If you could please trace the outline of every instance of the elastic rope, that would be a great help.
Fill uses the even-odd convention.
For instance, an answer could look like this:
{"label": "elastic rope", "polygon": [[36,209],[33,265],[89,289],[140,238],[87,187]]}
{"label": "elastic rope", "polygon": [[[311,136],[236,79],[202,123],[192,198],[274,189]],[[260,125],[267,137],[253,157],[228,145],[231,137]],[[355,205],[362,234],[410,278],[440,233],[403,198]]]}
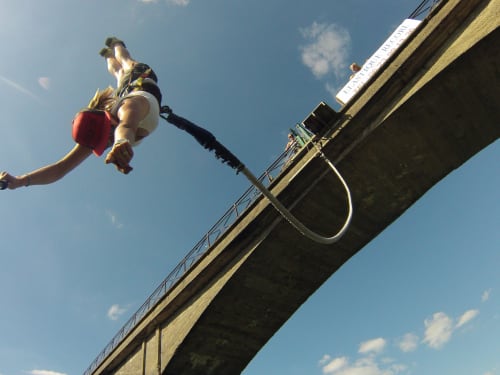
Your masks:
{"label": "elastic rope", "polygon": [[318,243],[327,245],[337,242],[346,232],[352,219],[353,210],[351,193],[349,187],[340,173],[330,160],[319,150],[320,155],[337,176],[345,189],[348,203],[348,215],[341,229],[334,235],[330,237],[326,237],[318,234],[309,229],[301,222],[285,207],[277,199],[245,166],[242,170],[242,173],[248,178],[253,185],[259,189],[262,193],[272,204],[279,213],[296,229],[305,236]]}
{"label": "elastic rope", "polygon": [[[210,151],[214,151],[217,158],[239,172],[242,172],[253,185],[262,192],[262,193],[285,219],[302,234],[315,242],[328,245],[338,241],[344,235],[348,228],[352,219],[353,210],[351,193],[346,182],[335,166],[324,154],[315,143],[314,145],[319,154],[338,177],[346,192],[348,205],[348,214],[344,224],[336,234],[330,237],[325,237],[314,232],[308,228],[296,218],[291,213],[288,209],[281,204],[278,200],[230,151],[217,141],[213,134],[188,120],[173,113],[169,106],[161,107],[160,116],[180,129],[185,131],[190,134],[204,147]],[[162,114],[168,114],[164,117]]]}

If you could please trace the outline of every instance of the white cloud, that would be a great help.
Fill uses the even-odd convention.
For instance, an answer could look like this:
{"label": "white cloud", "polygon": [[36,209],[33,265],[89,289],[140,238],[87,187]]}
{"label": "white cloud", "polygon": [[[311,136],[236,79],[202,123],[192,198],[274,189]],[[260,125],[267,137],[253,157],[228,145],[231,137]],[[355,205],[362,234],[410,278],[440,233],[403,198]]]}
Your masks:
{"label": "white cloud", "polygon": [[388,358],[382,358],[376,355],[385,349],[387,343],[385,339],[381,338],[368,340],[361,343],[358,352],[362,355],[351,363],[348,357],[343,356],[332,359],[329,355],[324,355],[319,362],[322,367],[323,374],[328,375],[396,375],[409,369],[405,364],[397,363],[394,359]]}
{"label": "white cloud", "polygon": [[370,340],[364,342],[360,344],[359,350],[359,354],[360,353],[364,354],[372,352],[375,353],[380,353],[385,348],[386,344],[386,340],[382,338],[378,338]]}
{"label": "white cloud", "polygon": [[416,350],[418,346],[419,337],[416,335],[412,333],[406,333],[401,339],[398,343],[398,345],[401,351],[406,352],[411,352]]}
{"label": "white cloud", "polygon": [[425,339],[422,341],[434,349],[439,349],[450,340],[454,330],[455,330],[463,326],[479,315],[479,310],[468,310],[458,318],[455,326],[453,325],[453,321],[449,316],[442,312],[435,313],[431,319],[427,319],[424,321],[425,327]]}
{"label": "white cloud", "polygon": [[112,320],[116,320],[127,311],[127,308],[122,307],[118,304],[113,304],[109,309],[107,313],[108,318]]}
{"label": "white cloud", "polygon": [[50,78],[46,77],[40,77],[38,80],[39,85],[46,90],[49,90],[51,85],[51,81]]}
{"label": "white cloud", "polygon": [[426,328],[425,333],[425,337],[423,340],[428,346],[434,349],[441,349],[451,338],[453,332],[469,322],[479,315],[479,310],[471,309],[462,314],[457,320],[457,322],[454,326],[452,318],[442,312],[435,313],[430,319],[426,319],[424,322]]}
{"label": "white cloud", "polygon": [[332,374],[336,372],[337,372],[343,368],[348,364],[348,360],[347,357],[339,357],[332,360],[325,365],[324,364],[323,370],[322,368],[324,374]]}
{"label": "white cloud", "polygon": [[[362,342],[359,346],[358,353],[361,355],[354,361],[350,361],[348,357],[344,356],[333,358],[326,353],[319,362],[324,375],[396,375],[405,373],[410,369],[407,365],[400,363],[395,359],[378,355],[387,347],[387,340],[380,337]],[[456,321],[443,312],[434,313],[430,318],[424,320],[425,330],[423,342],[433,349],[441,349],[451,338],[454,331],[462,327],[474,319],[479,315],[479,310],[473,309],[465,311]],[[396,340],[396,344],[402,352],[410,352],[414,351],[418,348],[420,337],[413,333],[408,333]],[[494,375],[490,372],[482,375]]]}
{"label": "white cloud", "polygon": [[461,327],[473,319],[479,314],[479,310],[468,310],[459,318],[455,328],[459,328]]}
{"label": "white cloud", "polygon": [[302,55],[302,61],[312,72],[318,79],[332,73],[337,77],[343,77],[347,68],[347,59],[350,46],[350,36],[347,30],[334,24],[321,24],[315,22],[307,28],[301,29],[302,34],[310,43],[301,47]]}
{"label": "white cloud", "polygon": [[332,360],[330,363],[323,367],[323,373],[327,375],[395,375],[406,370],[407,366],[401,364],[393,363],[386,364],[382,363],[378,363],[374,357],[363,357],[351,364],[346,357],[340,357]]}
{"label": "white cloud", "polygon": [[27,372],[32,375],[65,375],[67,374],[48,370],[47,370],[34,370]]}
{"label": "white cloud", "polygon": [[481,299],[482,302],[485,302],[489,300],[492,290],[491,288],[483,292]]}
{"label": "white cloud", "polygon": [[430,348],[438,349],[442,348],[450,339],[453,331],[453,326],[452,319],[442,312],[438,312],[433,315],[431,319],[426,319],[424,322],[426,328],[425,331],[425,337],[423,342],[428,344]]}

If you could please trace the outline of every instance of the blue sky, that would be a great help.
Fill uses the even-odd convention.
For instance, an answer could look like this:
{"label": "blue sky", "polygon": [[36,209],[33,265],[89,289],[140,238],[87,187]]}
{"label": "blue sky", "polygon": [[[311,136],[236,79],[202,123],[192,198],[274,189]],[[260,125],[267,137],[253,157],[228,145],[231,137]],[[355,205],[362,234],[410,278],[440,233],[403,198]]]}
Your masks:
{"label": "blue sky", "polygon": [[[333,96],[349,78],[348,64],[365,60],[421,1],[417,0],[299,0],[184,0],[172,1],[104,0],[0,0],[0,41],[4,57],[0,60],[0,100],[2,107],[0,169],[19,175],[59,159],[73,146],[69,128],[73,114],[86,104],[97,88],[115,84],[98,52],[107,36],[116,35],[125,40],[134,57],[152,65],[160,79],[165,101],[179,114],[207,127],[255,173],[259,174],[282,153],[288,128],[305,118],[321,100],[338,109]],[[0,230],[0,375],[80,375],[163,279],[248,187],[246,180],[218,162],[187,135],[164,123],[136,149],[132,173],[125,177],[93,156],[59,183],[0,193],[3,218]],[[443,180],[350,261],[308,300],[252,361],[243,374],[324,375],[468,374],[500,375],[500,230],[499,168],[500,150],[498,141]]]}

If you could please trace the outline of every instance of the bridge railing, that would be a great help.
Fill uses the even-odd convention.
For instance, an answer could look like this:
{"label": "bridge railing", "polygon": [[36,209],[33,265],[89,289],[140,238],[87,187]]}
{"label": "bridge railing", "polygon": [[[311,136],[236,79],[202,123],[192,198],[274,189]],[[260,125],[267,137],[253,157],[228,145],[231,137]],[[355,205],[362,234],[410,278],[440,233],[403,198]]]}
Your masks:
{"label": "bridge railing", "polygon": [[[236,221],[261,194],[259,190],[252,185],[226,212],[203,237],[161,283],[141,306],[124,325],[94,360],[83,375],[91,375],[97,368],[111,353],[133,329],[172,288],[211,247]],[[301,124],[297,124],[290,132],[294,137],[294,141],[289,143],[286,149],[278,158],[275,162],[271,164],[259,178],[259,180],[264,186],[268,187],[288,164],[292,161],[294,157],[314,136]]]}
{"label": "bridge railing", "polygon": [[423,0],[415,10],[410,14],[408,18],[415,19],[420,19],[424,18],[440,3],[445,0]]}

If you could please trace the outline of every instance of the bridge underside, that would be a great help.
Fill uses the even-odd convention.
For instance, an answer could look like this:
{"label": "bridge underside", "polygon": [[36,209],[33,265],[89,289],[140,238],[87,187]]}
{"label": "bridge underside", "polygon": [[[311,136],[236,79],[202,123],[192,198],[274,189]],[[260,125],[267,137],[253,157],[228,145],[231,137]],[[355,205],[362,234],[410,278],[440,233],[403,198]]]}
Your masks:
{"label": "bridge underside", "polygon": [[[439,9],[360,96],[342,110],[337,120],[327,118],[322,141],[323,150],[338,167],[351,188],[355,212],[350,229],[340,242],[327,246],[314,243],[296,231],[262,198],[251,209],[165,298],[95,372],[105,374],[223,375],[240,373],[261,348],[304,302],[341,266],[402,214],[430,188],[500,136],[500,62],[499,1],[473,0],[467,1],[449,0]],[[330,236],[342,225],[347,212],[345,193],[338,180],[312,150],[304,150],[273,185],[273,191],[308,228]],[[314,116],[320,120],[329,109],[321,105]]]}

